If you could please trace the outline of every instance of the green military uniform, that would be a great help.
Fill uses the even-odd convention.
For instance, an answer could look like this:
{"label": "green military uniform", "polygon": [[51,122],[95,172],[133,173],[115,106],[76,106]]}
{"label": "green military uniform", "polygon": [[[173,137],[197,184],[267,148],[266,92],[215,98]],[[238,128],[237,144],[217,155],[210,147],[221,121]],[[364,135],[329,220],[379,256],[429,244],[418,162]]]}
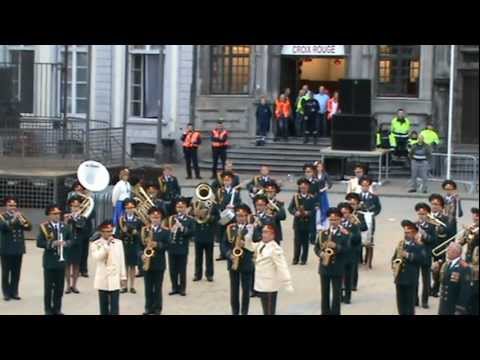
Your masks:
{"label": "green military uniform", "polygon": [[46,315],[55,315],[61,313],[61,308],[65,282],[65,261],[60,261],[60,248],[52,243],[62,237],[65,242],[64,247],[64,252],[71,245],[72,237],[70,229],[61,222],[54,224],[50,222],[45,222],[40,225],[40,231],[37,237],[37,247],[44,249],[43,257],[42,261],[44,270],[44,306]]}
{"label": "green military uniform", "polygon": [[[431,247],[434,248],[439,245],[445,242],[448,238],[449,231],[448,226],[448,217],[441,213],[431,213],[435,218],[447,225],[447,227],[440,225],[435,225],[436,241]],[[432,275],[433,283],[431,290],[430,295],[434,297],[438,297],[438,293],[440,288],[440,268],[445,260],[445,252],[439,256],[434,256],[432,253],[432,259],[434,263],[437,263],[438,267],[438,271],[432,271]]]}
{"label": "green military uniform", "polygon": [[306,264],[308,257],[309,246],[310,242],[313,242],[313,237],[315,233],[315,199],[310,193],[304,196],[298,193],[293,196],[288,208],[289,213],[293,215],[303,207],[304,215],[295,216],[293,224],[294,234],[294,251],[293,264],[297,264],[300,259],[302,264]]}
{"label": "green military uniform", "polygon": [[[144,270],[145,298],[145,314],[161,314],[163,304],[162,295],[162,289],[164,274],[166,267],[166,258],[165,254],[169,247],[170,241],[170,232],[164,229],[160,226],[144,226],[141,230],[141,239],[140,243],[139,256],[143,255],[147,242],[148,237],[152,235],[152,240],[155,244],[153,256],[150,259],[148,270]],[[146,263],[142,262],[142,266]]]}
{"label": "green military uniform", "polygon": [[123,246],[124,250],[126,266],[130,267],[139,266],[139,257],[138,255],[140,250],[141,236],[141,230],[143,225],[142,221],[135,215],[129,216],[125,212],[121,217],[119,221],[119,226],[116,227],[115,232],[115,237],[123,242]]}
{"label": "green military uniform", "polygon": [[[348,230],[350,234],[348,238],[348,245],[344,251],[343,255],[345,260],[345,275],[343,278],[343,284],[342,288],[343,292],[343,301],[346,303],[350,303],[351,299],[351,294],[353,285],[355,266],[358,267],[359,250],[361,246],[361,239],[360,224],[354,224],[346,219],[342,219],[341,226]],[[357,281],[358,279],[358,270],[357,272]]]}
{"label": "green military uniform", "polygon": [[178,229],[175,233],[171,232],[170,237],[170,242],[168,250],[169,268],[172,287],[172,292],[182,294],[180,295],[185,295],[186,287],[186,277],[189,243],[194,233],[194,221],[191,217],[181,214],[183,215],[173,215],[168,218],[168,228],[171,229],[175,223],[175,218],[184,226],[183,230]]}
{"label": "green military uniform", "polygon": [[175,201],[180,197],[181,193],[181,188],[176,177],[174,176],[162,176],[158,178],[159,184],[159,198],[163,200],[165,204],[166,216],[170,216],[175,212],[174,205]]}
{"label": "green military uniform", "polygon": [[467,263],[459,258],[455,263],[448,261],[443,264],[440,274],[441,282],[440,300],[439,311],[439,315],[462,315],[467,313],[467,308],[469,304],[472,289],[471,288],[471,270]]}
{"label": "green military uniform", "polygon": [[[225,210],[230,203],[233,192],[232,187],[227,191],[225,187],[221,187],[216,194],[216,199],[218,206],[219,213]],[[217,242],[221,244],[221,242],[225,235],[226,228],[228,224],[222,225],[218,223],[217,226]],[[236,189],[233,204],[234,207],[239,206],[241,203],[240,193]],[[226,255],[224,254],[221,246],[220,247],[220,257],[216,260],[224,260]],[[233,218],[231,222],[232,224],[235,220]]]}
{"label": "green military uniform", "polygon": [[[254,260],[253,258],[254,252],[244,247],[242,248],[243,252],[238,261],[238,266],[236,269],[233,267],[232,254],[237,237],[244,240],[249,231],[246,225],[242,225],[235,223],[233,223],[228,225],[221,245],[227,258],[227,268],[229,272],[230,280],[230,300],[232,312],[233,315],[247,315],[249,310],[250,292],[252,287],[254,266]],[[242,289],[241,303],[240,300],[240,285]],[[253,232],[249,235],[253,236]]]}
{"label": "green military uniform", "polygon": [[6,300],[13,298],[18,299],[18,287],[20,278],[23,255],[26,251],[25,246],[25,239],[24,232],[32,230],[32,226],[30,222],[23,224],[11,213],[6,212],[1,214],[0,215],[0,256],[2,271],[2,287],[3,295]]}
{"label": "green military uniform", "polygon": [[217,205],[213,204],[209,211],[206,219],[199,222],[199,220],[195,218],[194,227],[195,257],[195,273],[194,278],[198,280],[202,279],[203,269],[203,256],[205,253],[205,263],[206,269],[205,276],[210,280],[213,278],[214,272],[213,258],[214,242],[216,227],[219,217],[219,213]]}
{"label": "green military uniform", "polygon": [[[223,172],[222,173],[218,173],[216,177],[211,183],[210,185],[215,193],[223,186],[223,182],[222,178]],[[236,174],[234,174],[232,181],[232,187],[234,187],[240,184],[240,179],[238,175]]]}
{"label": "green military uniform", "polygon": [[269,176],[263,176],[259,175],[252,178],[252,179],[246,186],[246,188],[249,192],[251,198],[253,199],[255,195],[260,189],[264,189],[267,184],[275,181]]}
{"label": "green military uniform", "polygon": [[[340,315],[341,301],[341,288],[342,278],[345,274],[345,265],[349,251],[350,235],[342,234],[339,228],[335,228],[319,232],[315,241],[314,250],[315,254],[320,258],[319,270],[321,287],[321,307],[322,315]],[[329,238],[333,242],[337,245],[329,261],[326,260],[325,245]],[[330,288],[332,291],[332,299],[330,302]]]}

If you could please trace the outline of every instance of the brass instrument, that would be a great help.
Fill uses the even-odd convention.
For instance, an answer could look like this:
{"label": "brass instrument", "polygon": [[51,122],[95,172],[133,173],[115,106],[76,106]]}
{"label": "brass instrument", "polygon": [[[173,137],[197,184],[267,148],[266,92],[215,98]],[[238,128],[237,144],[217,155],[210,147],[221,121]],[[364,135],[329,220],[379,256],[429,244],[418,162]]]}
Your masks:
{"label": "brass instrument", "polygon": [[159,186],[159,190],[160,194],[162,194],[166,193],[167,187],[166,181],[164,181],[163,177],[158,177]]}
{"label": "brass instrument", "polygon": [[22,226],[26,227],[31,225],[31,222],[19,211],[18,210],[15,214],[16,219],[18,219],[18,220]]}
{"label": "brass instrument", "polygon": [[140,185],[138,188],[133,190],[134,198],[139,202],[135,210],[135,213],[140,219],[144,224],[149,224],[150,222],[148,211],[155,206],[155,205],[150,197]]}
{"label": "brass instrument", "polygon": [[237,234],[233,240],[234,244],[234,247],[232,251],[232,256],[233,256],[231,269],[235,271],[236,270],[238,269],[240,260],[244,252],[243,249],[242,241],[242,237],[241,233],[237,233]]}
{"label": "brass instrument", "polygon": [[404,259],[405,261],[403,254],[405,244],[405,240],[403,239],[402,239],[397,247],[396,251],[395,258],[392,263],[392,266],[394,278],[396,281],[398,277],[403,268],[404,264]]}
{"label": "brass instrument", "polygon": [[360,219],[354,214],[356,213],[353,213],[351,214],[350,215],[349,221],[354,225],[357,225],[361,223]]}
{"label": "brass instrument", "polygon": [[426,221],[431,224],[438,226],[442,226],[446,228],[447,226],[447,225],[438,219],[433,215],[430,213],[427,214],[427,219]]}
{"label": "brass instrument", "polygon": [[474,281],[478,281],[479,279],[479,248],[480,247],[476,246],[473,252],[472,259],[472,265],[471,263],[472,269],[472,280]]}
{"label": "brass instrument", "polygon": [[280,208],[275,204],[273,200],[269,199],[268,200],[267,208],[273,212],[276,211],[274,212],[279,212],[280,210]]}
{"label": "brass instrument", "polygon": [[327,240],[322,243],[322,251],[323,255],[322,260],[322,265],[325,266],[331,265],[330,264],[334,255],[334,249],[331,248],[327,246],[328,243],[332,241],[333,232],[331,226],[328,231],[330,231],[328,235]]}
{"label": "brass instrument", "polygon": [[466,229],[462,229],[454,235],[440,244],[436,246],[436,247],[432,249],[432,255],[436,257],[437,257],[443,254],[447,251],[449,245],[456,240],[456,238],[462,235],[462,237],[467,230]]}
{"label": "brass instrument", "polygon": [[235,199],[237,189],[240,189],[249,181],[247,180],[232,188],[232,193],[230,201],[228,206],[221,212],[220,217],[219,224],[225,226],[223,225],[227,225],[230,221],[234,219],[235,215],[235,214],[234,210],[230,207],[232,207]]}
{"label": "brass instrument", "polygon": [[196,186],[195,192],[195,196],[197,199],[193,204],[193,216],[198,224],[203,224],[209,221],[212,209],[215,203],[216,203],[214,199],[215,197],[213,190],[211,186],[205,183],[202,183]]}
{"label": "brass instrument", "polygon": [[143,262],[143,267],[145,271],[148,271],[150,267],[151,259],[155,254],[153,236],[153,232],[151,228],[149,227],[145,227],[143,231],[142,241],[144,242],[145,248],[143,253],[144,257]]}
{"label": "brass instrument", "polygon": [[299,194],[296,194],[294,198],[295,200],[295,205],[296,209],[300,212],[300,218],[305,218],[307,217],[304,206],[303,205],[299,205]]}

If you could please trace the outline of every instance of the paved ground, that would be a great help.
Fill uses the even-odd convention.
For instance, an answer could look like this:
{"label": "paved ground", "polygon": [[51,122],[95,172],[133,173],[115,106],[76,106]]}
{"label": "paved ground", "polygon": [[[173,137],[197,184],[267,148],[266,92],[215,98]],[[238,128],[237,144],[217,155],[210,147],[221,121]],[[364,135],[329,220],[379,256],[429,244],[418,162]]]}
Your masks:
{"label": "paved ground", "polygon": [[[395,246],[403,234],[399,224],[403,218],[414,219],[413,206],[419,199],[382,197],[383,210],[377,221],[378,226],[374,262],[372,271],[361,267],[359,280],[359,290],[354,292],[351,305],[342,305],[342,314],[351,315],[387,315],[396,314],[395,294],[390,267],[390,260]],[[215,262],[215,281],[211,283],[204,281],[192,283],[193,267],[193,246],[190,252],[187,277],[188,281],[186,297],[168,296],[170,289],[170,280],[166,273],[163,287],[164,301],[164,314],[230,315],[228,275],[225,262]],[[295,291],[292,295],[281,290],[278,301],[278,313],[293,315],[320,315],[320,283],[317,271],[318,259],[311,250],[307,266],[290,266]],[[0,315],[27,314],[43,314],[43,280],[41,264],[41,250],[36,248],[33,240],[27,243],[27,253],[25,257],[20,286],[21,301],[0,302]],[[93,288],[93,277],[80,279],[78,287],[81,293],[64,296],[63,310],[65,314],[86,315],[98,315],[98,294]],[[137,279],[137,294],[123,294],[120,301],[121,314],[137,315],[143,313],[144,299],[143,279]],[[293,250],[292,225],[292,218],[289,216],[284,225],[284,247],[290,264]],[[417,308],[417,314],[436,314],[438,307],[438,300],[430,297],[430,309]],[[261,314],[260,299],[251,299],[250,314]],[[339,194],[330,194],[331,203],[336,205],[344,197]],[[279,197],[284,201],[291,199],[291,192],[282,192]],[[466,211],[478,201],[464,201],[464,207]],[[461,222],[470,224],[470,218],[468,212]],[[94,265],[91,261],[90,266],[92,276],[94,272]],[[191,194],[191,190],[186,190],[185,195]],[[215,254],[219,253],[216,247]]]}

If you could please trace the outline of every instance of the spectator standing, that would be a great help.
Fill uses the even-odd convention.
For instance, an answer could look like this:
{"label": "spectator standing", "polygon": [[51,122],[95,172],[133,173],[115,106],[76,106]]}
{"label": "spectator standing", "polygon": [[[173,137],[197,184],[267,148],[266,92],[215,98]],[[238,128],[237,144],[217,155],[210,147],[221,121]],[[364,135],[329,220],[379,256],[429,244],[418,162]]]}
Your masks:
{"label": "spectator standing", "polygon": [[411,161],[411,171],[410,188],[407,192],[412,193],[417,191],[417,178],[420,177],[422,181],[422,187],[423,193],[427,193],[427,179],[429,166],[429,162],[431,158],[431,147],[424,142],[423,136],[420,135],[417,142],[412,145],[410,152],[409,157]]}
{"label": "spectator standing", "polygon": [[192,179],[192,162],[195,173],[197,179],[201,179],[200,172],[198,164],[198,148],[201,143],[201,136],[199,132],[194,129],[193,124],[187,124],[187,130],[183,134],[180,141],[183,141],[183,147],[184,155],[186,162],[186,171],[187,175],[186,179]]}
{"label": "spectator standing", "polygon": [[332,98],[329,99],[327,103],[327,112],[328,112],[326,124],[327,133],[327,137],[331,137],[331,128],[333,119],[333,115],[334,115],[341,112],[341,110],[339,106],[339,92],[335,91]]}
{"label": "spectator standing", "polygon": [[318,132],[318,136],[321,137],[325,137],[326,133],[326,119],[327,105],[329,98],[329,97],[325,90],[324,86],[320,86],[319,89],[319,93],[314,96],[314,97],[317,101],[319,104],[320,109],[317,117],[316,126],[316,131]]}
{"label": "spectator standing", "polygon": [[211,133],[212,153],[213,160],[212,175],[211,179],[217,179],[217,170],[218,160],[220,159],[222,163],[222,172],[225,168],[225,163],[227,158],[228,138],[228,132],[224,129],[222,120],[217,120],[217,126],[213,129]]}
{"label": "spectator standing", "polygon": [[265,145],[266,138],[267,134],[270,129],[270,123],[272,116],[272,111],[270,107],[267,103],[266,97],[262,96],[260,99],[260,103],[257,107],[256,111],[257,131],[257,145],[261,145],[261,146]]}
{"label": "spectator standing", "polygon": [[406,157],[408,154],[407,144],[408,144],[409,133],[411,129],[411,124],[410,119],[406,118],[405,113],[403,109],[398,109],[397,116],[392,119],[391,126],[391,132],[395,138],[396,145],[394,154],[398,157]]}
{"label": "spectator standing", "polygon": [[302,136],[304,128],[303,127],[304,120],[303,119],[304,113],[303,104],[305,97],[306,92],[302,89],[301,91],[300,89],[295,105],[295,134],[297,137]]}
{"label": "spectator standing", "polygon": [[291,115],[291,109],[290,104],[286,98],[284,94],[281,94],[278,99],[276,105],[275,116],[277,123],[277,128],[276,139],[283,137],[288,142],[288,120]]}
{"label": "spectator standing", "polygon": [[304,111],[305,128],[304,137],[304,143],[308,143],[309,136],[312,135],[313,137],[314,144],[317,144],[317,138],[318,134],[315,128],[316,123],[319,111],[319,105],[318,101],[314,99],[313,94],[310,90],[307,95],[307,99],[305,100],[303,105]]}

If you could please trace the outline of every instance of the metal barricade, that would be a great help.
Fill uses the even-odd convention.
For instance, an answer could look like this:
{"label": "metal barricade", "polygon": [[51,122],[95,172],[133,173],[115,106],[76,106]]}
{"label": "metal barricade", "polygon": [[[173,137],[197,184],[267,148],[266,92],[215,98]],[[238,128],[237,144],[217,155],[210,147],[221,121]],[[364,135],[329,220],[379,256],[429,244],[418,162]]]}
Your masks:
{"label": "metal barricade", "polygon": [[[459,184],[463,184],[468,187],[468,192],[472,193],[479,190],[477,189],[478,183],[478,157],[473,155],[459,154],[451,154],[451,174],[450,178]],[[447,154],[443,153],[433,153],[430,165],[429,181],[444,181],[447,177]]]}

